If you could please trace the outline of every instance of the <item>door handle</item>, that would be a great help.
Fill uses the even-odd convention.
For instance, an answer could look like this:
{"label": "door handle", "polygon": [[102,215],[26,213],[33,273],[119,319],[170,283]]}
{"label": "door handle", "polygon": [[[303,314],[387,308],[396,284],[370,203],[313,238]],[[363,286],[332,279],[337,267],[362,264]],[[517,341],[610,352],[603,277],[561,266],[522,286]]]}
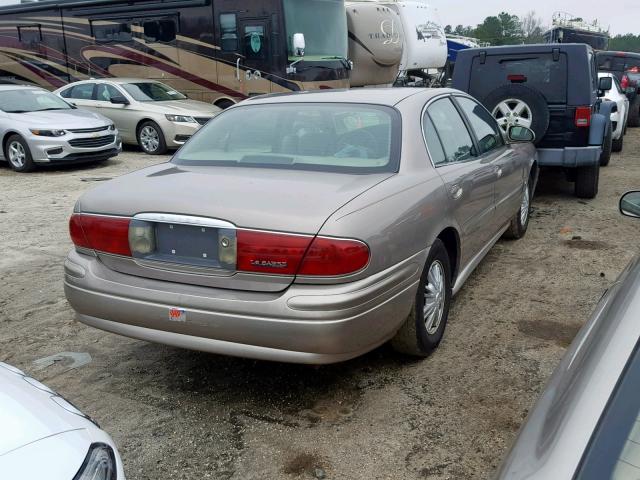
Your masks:
{"label": "door handle", "polygon": [[503,174],[503,172],[502,168],[498,167],[496,173],[498,178],[501,178]]}
{"label": "door handle", "polygon": [[240,80],[240,64],[241,58],[237,58],[236,65],[236,78],[239,82]]}
{"label": "door handle", "polygon": [[463,188],[459,185],[453,185],[450,189],[450,193],[451,197],[455,200],[457,200],[462,196],[463,192]]}

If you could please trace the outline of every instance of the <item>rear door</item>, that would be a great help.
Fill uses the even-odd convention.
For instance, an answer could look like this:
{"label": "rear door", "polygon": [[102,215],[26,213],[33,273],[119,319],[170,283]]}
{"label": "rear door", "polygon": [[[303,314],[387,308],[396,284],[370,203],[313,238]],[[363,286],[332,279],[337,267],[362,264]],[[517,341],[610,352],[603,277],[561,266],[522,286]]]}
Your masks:
{"label": "rear door", "polygon": [[479,153],[495,165],[496,178],[495,191],[495,225],[496,231],[515,215],[521,204],[523,189],[523,175],[521,162],[513,149],[507,146],[500,131],[498,124],[488,111],[481,105],[471,98],[456,95],[455,100],[466,117],[477,141]]}
{"label": "rear door", "polygon": [[138,118],[131,110],[128,105],[110,103],[112,97],[123,97],[127,98],[123,91],[116,86],[105,82],[101,82],[96,84],[95,95],[95,102],[96,110],[101,114],[112,120],[118,129],[121,135],[128,141],[133,141],[136,137],[135,129],[137,124]]}
{"label": "rear door", "polygon": [[77,107],[93,111],[97,111],[95,98],[94,95],[95,83],[91,82],[86,83],[82,83],[74,85],[68,89],[61,92],[61,96],[77,106]]}
{"label": "rear door", "polygon": [[436,100],[428,105],[423,116],[423,130],[431,158],[438,173],[444,182],[451,208],[461,231],[461,264],[465,264],[482,249],[495,233],[495,221],[494,190],[496,175],[495,157],[491,155],[480,155],[465,122],[450,97],[445,97]]}

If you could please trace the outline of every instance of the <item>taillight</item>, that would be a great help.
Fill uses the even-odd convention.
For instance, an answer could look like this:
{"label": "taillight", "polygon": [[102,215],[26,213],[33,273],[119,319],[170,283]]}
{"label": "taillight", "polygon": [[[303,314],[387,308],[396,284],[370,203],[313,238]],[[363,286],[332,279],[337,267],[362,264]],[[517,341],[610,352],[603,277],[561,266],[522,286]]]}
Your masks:
{"label": "taillight", "polygon": [[113,217],[83,214],[73,214],[70,220],[69,224],[71,239],[76,246],[95,250],[101,252],[127,256],[131,256],[131,251],[129,245],[129,229],[130,219],[126,218]]}
{"label": "taillight", "polygon": [[575,114],[575,123],[576,127],[589,127],[591,119],[591,107],[577,107]]}
{"label": "taillight", "polygon": [[295,275],[306,251],[313,237],[262,231],[244,230],[238,230],[236,234],[237,252],[237,270],[241,271],[290,275]]}
{"label": "taillight", "polygon": [[239,271],[288,275],[319,276],[339,276],[354,273],[364,268],[368,264],[370,254],[368,246],[361,241],[346,239],[336,239],[328,237],[316,237],[260,231],[244,230],[237,230],[237,270]]}
{"label": "taillight", "polygon": [[623,76],[621,82],[621,88],[624,90],[628,89],[630,85],[629,78],[626,74],[624,75]]}
{"label": "taillight", "polygon": [[340,239],[336,239],[328,237],[316,237],[309,248],[307,253],[304,258],[298,274],[306,276],[339,276],[354,273],[366,267],[369,261],[370,253],[368,246],[362,242],[356,240]]}

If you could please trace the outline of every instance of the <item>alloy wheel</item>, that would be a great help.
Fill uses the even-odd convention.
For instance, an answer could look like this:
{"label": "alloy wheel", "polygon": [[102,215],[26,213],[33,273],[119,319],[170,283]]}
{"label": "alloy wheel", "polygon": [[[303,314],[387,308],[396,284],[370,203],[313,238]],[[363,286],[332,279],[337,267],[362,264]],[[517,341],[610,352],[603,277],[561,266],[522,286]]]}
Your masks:
{"label": "alloy wheel", "polygon": [[446,298],[445,271],[441,262],[437,260],[431,264],[428,272],[423,294],[423,317],[427,333],[431,335],[436,333],[441,323],[444,311]]}
{"label": "alloy wheel", "polygon": [[22,144],[18,141],[14,141],[9,144],[7,150],[9,163],[10,162],[15,168],[20,169],[25,166],[26,158],[26,152]]}
{"label": "alloy wheel", "polygon": [[524,226],[526,225],[528,219],[530,207],[530,196],[529,189],[528,185],[525,185],[524,193],[522,199],[520,213],[520,217],[521,225]]}
{"label": "alloy wheel", "polygon": [[155,128],[148,125],[143,127],[140,133],[140,142],[143,149],[148,152],[155,152],[159,147],[160,143],[159,134]]}
{"label": "alloy wheel", "polygon": [[531,109],[527,103],[519,99],[507,99],[497,104],[492,113],[500,126],[506,133],[511,126],[523,126],[529,128],[531,128],[533,120]]}

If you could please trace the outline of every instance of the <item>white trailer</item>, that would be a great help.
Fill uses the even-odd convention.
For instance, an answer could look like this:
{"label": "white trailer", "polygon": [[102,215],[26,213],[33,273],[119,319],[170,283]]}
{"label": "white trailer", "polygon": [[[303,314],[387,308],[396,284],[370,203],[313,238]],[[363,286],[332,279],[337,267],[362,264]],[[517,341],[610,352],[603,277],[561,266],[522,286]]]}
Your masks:
{"label": "white trailer", "polygon": [[394,8],[375,1],[367,0],[345,2],[349,41],[349,58],[353,63],[353,68],[350,75],[350,85],[354,87],[391,85],[397,79],[403,55],[404,33],[400,17]]}

